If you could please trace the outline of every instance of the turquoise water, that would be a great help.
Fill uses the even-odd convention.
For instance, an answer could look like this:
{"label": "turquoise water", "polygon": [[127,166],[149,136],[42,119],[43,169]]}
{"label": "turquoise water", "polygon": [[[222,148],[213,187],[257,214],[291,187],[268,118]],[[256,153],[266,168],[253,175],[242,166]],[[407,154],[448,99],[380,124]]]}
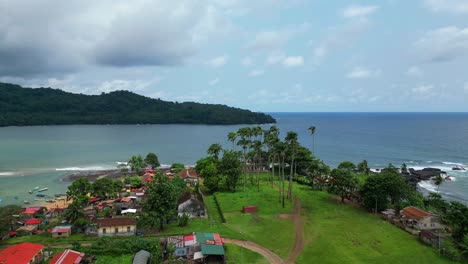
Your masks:
{"label": "turquoise water", "polygon": [[[79,170],[116,168],[118,162],[126,162],[131,155],[155,152],[163,165],[178,162],[193,164],[200,158],[206,155],[206,150],[211,143],[219,143],[230,149],[233,144],[227,140],[227,134],[232,131],[236,131],[240,126],[172,125],[79,125],[69,126],[7,127],[0,128],[0,198],[4,199],[3,204],[20,203],[25,199],[32,200],[33,196],[26,192],[35,186],[49,187],[47,194],[64,193],[68,184],[60,181],[64,174]],[[372,167],[382,167],[390,163],[397,165],[407,163],[409,167],[419,168],[428,166],[442,168],[455,177],[455,181],[444,183],[439,190],[447,198],[468,202],[468,172],[451,172],[451,167],[457,164],[468,167],[468,113],[430,113],[420,114],[410,113],[273,113],[283,134],[290,130],[298,131],[300,143],[310,148],[312,140],[307,128],[312,125],[317,126],[315,150],[318,156],[331,166],[335,166],[344,160],[350,160],[356,163],[366,158]],[[425,189],[433,190],[434,186],[429,182],[424,182],[419,185]]]}

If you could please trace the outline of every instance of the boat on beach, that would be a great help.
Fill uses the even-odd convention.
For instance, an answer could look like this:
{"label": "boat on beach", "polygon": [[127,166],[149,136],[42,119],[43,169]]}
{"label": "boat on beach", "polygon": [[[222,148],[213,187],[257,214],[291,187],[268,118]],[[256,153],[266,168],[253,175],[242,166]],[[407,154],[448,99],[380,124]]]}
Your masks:
{"label": "boat on beach", "polygon": [[34,201],[43,201],[46,199],[42,198],[34,198]]}
{"label": "boat on beach", "polygon": [[37,191],[39,192],[43,192],[48,190],[48,188],[46,187],[44,188],[42,188]]}
{"label": "boat on beach", "polygon": [[24,200],[23,203],[25,204],[29,204],[29,201],[28,200]]}
{"label": "boat on beach", "polygon": [[37,187],[34,187],[33,191],[35,191],[39,189],[39,186],[35,186]]}
{"label": "boat on beach", "polygon": [[55,197],[61,197],[66,196],[66,194],[54,194]]}
{"label": "boat on beach", "polygon": [[36,197],[45,197],[47,195],[41,194],[36,194]]}
{"label": "boat on beach", "polygon": [[31,194],[33,193],[33,190],[29,190],[28,193]]}

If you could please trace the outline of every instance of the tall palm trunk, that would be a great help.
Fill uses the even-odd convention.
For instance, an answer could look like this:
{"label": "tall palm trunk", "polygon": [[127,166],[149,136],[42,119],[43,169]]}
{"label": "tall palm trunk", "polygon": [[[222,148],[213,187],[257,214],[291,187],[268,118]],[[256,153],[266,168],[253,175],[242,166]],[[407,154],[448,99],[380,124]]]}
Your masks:
{"label": "tall palm trunk", "polygon": [[294,152],[292,155],[290,167],[289,183],[288,190],[288,199],[292,199],[292,184],[293,174],[294,164],[293,166],[294,162]]}
{"label": "tall palm trunk", "polygon": [[285,205],[285,186],[284,182],[285,178],[285,166],[284,157],[283,155],[282,164],[282,175],[281,179],[282,189],[282,206],[284,209]]}

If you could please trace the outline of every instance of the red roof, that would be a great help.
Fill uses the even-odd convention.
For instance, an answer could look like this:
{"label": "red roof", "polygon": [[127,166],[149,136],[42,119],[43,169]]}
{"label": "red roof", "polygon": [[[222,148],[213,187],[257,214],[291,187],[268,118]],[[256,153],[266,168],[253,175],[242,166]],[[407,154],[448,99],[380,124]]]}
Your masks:
{"label": "red roof", "polygon": [[418,221],[419,221],[422,219],[426,218],[426,217],[431,215],[432,214],[428,212],[423,210],[416,207],[410,206],[412,207],[407,207],[402,210],[401,213],[404,217]]}
{"label": "red roof", "polygon": [[28,209],[27,207],[23,213],[24,214],[34,214],[42,209],[42,207],[29,207]]}
{"label": "red roof", "polygon": [[7,248],[0,252],[0,263],[5,264],[26,264],[30,262],[32,258],[38,254],[44,247],[43,245],[30,243],[25,241],[24,243],[18,244]]}
{"label": "red roof", "polygon": [[31,218],[33,219],[30,219],[26,221],[25,220],[25,225],[37,225],[41,224],[42,221],[41,220],[36,218]]}
{"label": "red roof", "polygon": [[97,223],[99,227],[106,227],[121,226],[125,226],[136,225],[136,220],[132,218],[105,218],[101,219],[97,219]]}
{"label": "red roof", "polygon": [[184,241],[189,241],[194,240],[194,235],[184,235]]}
{"label": "red roof", "polygon": [[88,202],[91,203],[93,203],[101,200],[101,199],[97,197],[94,197],[90,198]]}
{"label": "red roof", "polygon": [[190,168],[186,169],[188,168],[184,169],[186,170],[180,172],[178,175],[179,177],[184,178],[189,177],[198,178],[199,176],[197,172],[194,169]]}
{"label": "red roof", "polygon": [[66,250],[61,252],[55,255],[49,263],[52,264],[76,264],[80,263],[81,260],[85,254],[86,253],[82,253],[68,249]]}

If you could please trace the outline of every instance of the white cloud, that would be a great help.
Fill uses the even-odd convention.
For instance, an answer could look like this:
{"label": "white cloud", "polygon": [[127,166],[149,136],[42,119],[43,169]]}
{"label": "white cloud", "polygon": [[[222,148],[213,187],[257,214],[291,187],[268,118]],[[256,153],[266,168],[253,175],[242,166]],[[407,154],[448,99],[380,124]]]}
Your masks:
{"label": "white cloud", "polygon": [[303,34],[309,30],[310,26],[306,23],[300,25],[296,25],[292,27],[276,30],[264,30],[257,33],[254,38],[247,46],[249,48],[255,50],[278,50],[284,47],[291,39],[295,37]]}
{"label": "white cloud", "polygon": [[346,18],[365,17],[370,15],[377,11],[379,7],[374,5],[362,6],[364,5],[354,5],[348,7],[342,11],[342,15],[345,19]]}
{"label": "white cloud", "polygon": [[[329,34],[322,40],[317,44],[313,50],[313,57],[312,64],[318,65],[322,63],[327,56],[335,50],[344,49],[352,46],[363,32],[367,31],[370,28],[371,24],[369,20],[351,20],[353,21],[341,27],[329,29]],[[312,41],[308,43],[313,43]]]}
{"label": "white cloud", "polygon": [[304,64],[304,58],[301,56],[290,56],[285,58],[282,63],[285,67],[294,67],[303,66]]}
{"label": "white cloud", "polygon": [[453,26],[445,27],[426,32],[421,38],[414,43],[415,48],[422,53],[422,59],[433,62],[439,62],[450,61],[468,54],[468,27],[464,28],[460,28]]}
{"label": "white cloud", "polygon": [[248,67],[252,65],[253,63],[253,59],[249,57],[246,57],[242,59],[241,64],[246,67]]}
{"label": "white cloud", "polygon": [[445,12],[457,14],[467,14],[468,12],[468,1],[464,0],[425,0],[425,5],[435,12]]}
{"label": "white cloud", "polygon": [[214,86],[218,84],[219,82],[219,78],[215,78],[215,79],[209,81],[208,83],[210,86]]}
{"label": "white cloud", "polygon": [[407,70],[407,74],[410,76],[418,77],[422,77],[424,75],[424,71],[419,67],[417,66],[413,66],[411,67]]}
{"label": "white cloud", "polygon": [[259,76],[264,75],[265,71],[260,69],[256,69],[251,71],[250,70],[249,76],[251,77],[255,77]]}
{"label": "white cloud", "polygon": [[228,60],[228,56],[222,55],[224,56],[220,56],[210,59],[212,60],[207,61],[206,64],[213,67],[221,67],[227,64]]}
{"label": "white cloud", "polygon": [[354,67],[346,76],[347,78],[356,79],[364,79],[378,76],[382,72],[379,70],[372,70],[362,67]]}
{"label": "white cloud", "polygon": [[14,0],[2,0],[0,4],[1,15],[0,20],[0,76],[33,76],[48,74],[78,72],[90,65],[100,65],[116,67],[161,66],[182,64],[195,55],[204,43],[216,37],[226,35],[230,27],[230,21],[223,16],[219,9],[207,1],[187,0],[174,1],[156,0],[152,1],[142,0],[129,1],[122,0],[78,1],[73,3],[47,0],[39,2],[32,0],[19,2]]}
{"label": "white cloud", "polygon": [[413,93],[421,95],[425,95],[432,91],[433,89],[433,85],[421,85],[419,86],[411,89],[411,90]]}
{"label": "white cloud", "polygon": [[282,53],[273,53],[269,55],[266,60],[266,64],[270,65],[274,65],[278,64],[282,62],[286,56]]}

